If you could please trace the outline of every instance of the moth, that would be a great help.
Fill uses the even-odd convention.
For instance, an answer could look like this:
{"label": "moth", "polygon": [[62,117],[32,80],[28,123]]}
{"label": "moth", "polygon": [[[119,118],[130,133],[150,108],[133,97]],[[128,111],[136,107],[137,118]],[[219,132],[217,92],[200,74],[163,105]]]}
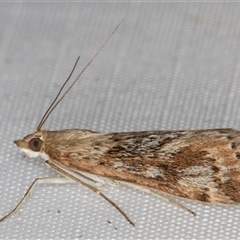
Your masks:
{"label": "moth", "polygon": [[[118,183],[125,184],[142,189],[158,196],[186,210],[192,214],[196,215],[193,211],[175,201],[174,197],[214,204],[235,204],[240,203],[240,131],[232,129],[208,129],[204,130],[158,131],[101,133],[89,130],[71,129],[56,131],[41,130],[43,125],[53,110],[76,82],[88,66],[96,57],[106,44],[122,22],[122,20],[108,38],[100,49],[90,61],[63,95],[59,97],[66,83],[70,78],[76,66],[76,62],[71,74],[62,87],[51,105],[44,115],[35,132],[26,136],[21,140],[13,141],[17,146],[30,157],[36,157],[41,156],[49,166],[65,177],[84,185],[104,198],[122,214],[131,225],[135,224],[120,207],[111,200],[89,181],[107,184]],[[51,179],[46,178],[42,179],[37,178],[32,184],[17,206],[8,214],[0,220],[1,222],[13,214],[30,194],[36,183]]]}

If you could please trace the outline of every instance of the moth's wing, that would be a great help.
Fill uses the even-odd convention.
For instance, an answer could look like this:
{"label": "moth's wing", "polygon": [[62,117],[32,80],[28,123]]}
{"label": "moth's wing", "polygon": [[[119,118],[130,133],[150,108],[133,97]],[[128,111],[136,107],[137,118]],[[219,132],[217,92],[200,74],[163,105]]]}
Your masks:
{"label": "moth's wing", "polygon": [[77,138],[70,143],[66,144],[63,151],[56,151],[58,154],[52,154],[52,159],[70,168],[75,171],[84,172],[111,179],[126,182],[153,189],[172,195],[199,201],[223,204],[240,202],[240,131],[229,129],[217,129],[215,130],[183,131],[155,131],[119,133],[112,133],[106,134],[94,133],[84,138],[79,139]]}

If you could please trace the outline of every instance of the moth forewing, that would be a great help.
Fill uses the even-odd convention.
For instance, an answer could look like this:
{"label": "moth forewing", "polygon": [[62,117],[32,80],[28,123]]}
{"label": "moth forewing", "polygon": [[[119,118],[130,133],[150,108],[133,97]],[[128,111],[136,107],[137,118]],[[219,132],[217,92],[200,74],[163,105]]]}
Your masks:
{"label": "moth forewing", "polygon": [[105,134],[83,130],[66,130],[55,132],[49,131],[47,137],[43,143],[44,153],[51,159],[76,172],[92,174],[100,177],[107,178],[117,181],[129,183],[158,191],[175,196],[188,199],[217,204],[232,204],[240,202],[240,135],[239,131],[231,129],[217,129],[215,130],[177,131],[152,131],[117,133],[111,133]]}

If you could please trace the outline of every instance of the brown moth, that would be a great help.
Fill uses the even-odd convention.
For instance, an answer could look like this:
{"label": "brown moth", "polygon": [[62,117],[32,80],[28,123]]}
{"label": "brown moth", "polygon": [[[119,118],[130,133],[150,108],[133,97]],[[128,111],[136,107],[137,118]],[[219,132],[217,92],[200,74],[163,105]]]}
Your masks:
{"label": "brown moth", "polygon": [[[62,90],[72,73],[66,81],[52,104],[43,117],[34,133],[28,135],[21,140],[13,141],[16,145],[30,157],[36,157],[40,156],[46,160],[46,164],[64,176],[73,180],[85,186],[98,193],[111,204],[133,225],[135,225],[121,208],[107,197],[98,189],[83,179],[109,184],[114,183],[124,183],[147,191],[177,205],[195,215],[194,212],[172,199],[171,196],[215,204],[233,204],[240,203],[240,132],[233,129],[216,129],[181,131],[153,131],[110,133],[103,133],[86,130],[72,129],[57,131],[41,130],[42,126],[53,110],[79,78],[88,66],[96,57],[122,22],[120,22],[113,32],[108,38],[98,52],[86,66],[73,83],[58,101],[57,100]],[[36,183],[47,179],[36,179],[29,188],[27,192],[17,206],[7,215],[0,220],[4,220],[16,211],[31,192]]]}

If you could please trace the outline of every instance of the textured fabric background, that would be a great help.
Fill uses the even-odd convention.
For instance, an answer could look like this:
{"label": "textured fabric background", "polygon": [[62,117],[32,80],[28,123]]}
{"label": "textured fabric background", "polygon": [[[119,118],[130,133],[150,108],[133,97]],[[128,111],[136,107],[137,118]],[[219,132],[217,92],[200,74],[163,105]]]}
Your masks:
{"label": "textured fabric background", "polygon": [[[44,126],[45,129],[55,130],[67,128],[75,128],[90,129],[103,132],[118,131],[223,128],[240,128],[240,77],[240,3],[234,3],[70,3],[38,2],[29,3],[0,3],[0,148],[0,217],[6,214],[17,204],[35,177],[55,176],[59,175],[47,167],[42,159],[30,159],[17,149],[13,141],[33,132],[38,124],[40,119],[69,73],[78,55],[82,57],[75,73],[75,77],[95,53],[116,25],[124,18],[124,22],[105,49],[84,74],[81,79],[53,113]],[[240,217],[240,207],[221,207],[180,200],[179,201],[197,213],[195,218],[188,213],[156,197],[125,186],[114,187],[106,186],[101,189],[123,209],[136,224],[135,229],[114,209],[104,200],[86,188],[75,183],[62,185],[50,184],[38,185],[19,211],[0,225],[0,239],[20,238],[109,239],[148,239],[159,238],[198,239],[235,239],[240,237],[239,221]]]}

